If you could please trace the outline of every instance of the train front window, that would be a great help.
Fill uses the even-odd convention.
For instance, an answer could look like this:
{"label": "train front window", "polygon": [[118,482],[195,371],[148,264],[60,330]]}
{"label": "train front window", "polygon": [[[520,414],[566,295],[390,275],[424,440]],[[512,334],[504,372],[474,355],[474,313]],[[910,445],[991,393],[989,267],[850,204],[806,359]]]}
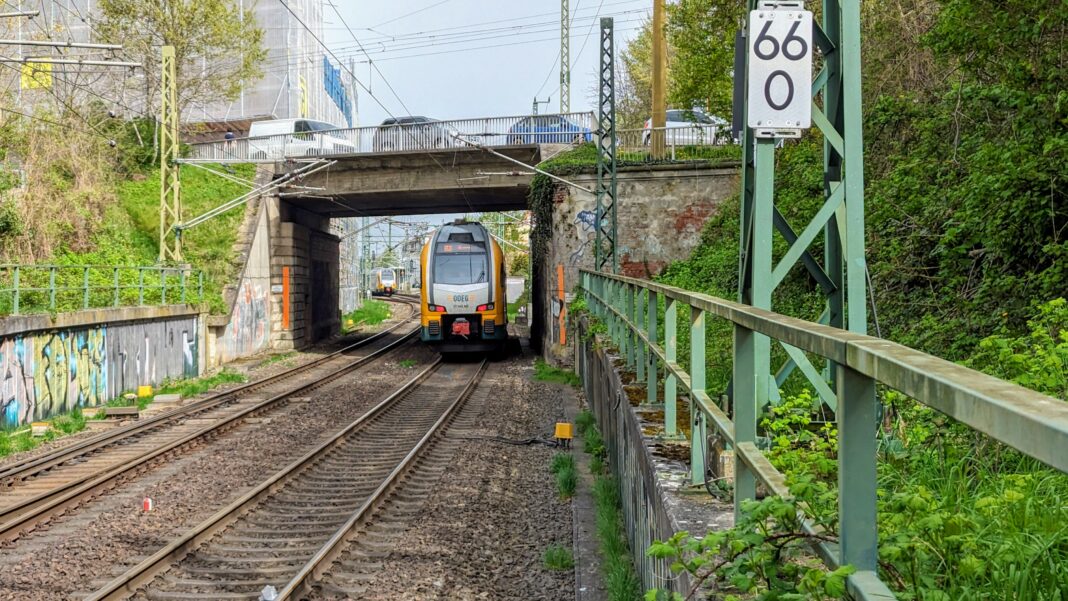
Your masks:
{"label": "train front window", "polygon": [[487,262],[485,253],[465,253],[463,254],[438,254],[434,260],[434,282],[439,284],[460,285],[487,282]]}
{"label": "train front window", "polygon": [[395,278],[394,273],[392,270],[383,270],[381,273],[381,278],[384,280],[392,280]]}

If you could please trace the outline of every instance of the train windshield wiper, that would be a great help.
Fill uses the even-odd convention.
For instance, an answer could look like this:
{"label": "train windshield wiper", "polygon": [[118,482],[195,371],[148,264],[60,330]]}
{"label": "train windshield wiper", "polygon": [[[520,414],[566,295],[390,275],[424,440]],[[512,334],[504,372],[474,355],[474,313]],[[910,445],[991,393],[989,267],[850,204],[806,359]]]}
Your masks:
{"label": "train windshield wiper", "polygon": [[481,283],[484,281],[485,277],[485,269],[483,269],[480,273],[478,277],[476,278],[475,283]]}

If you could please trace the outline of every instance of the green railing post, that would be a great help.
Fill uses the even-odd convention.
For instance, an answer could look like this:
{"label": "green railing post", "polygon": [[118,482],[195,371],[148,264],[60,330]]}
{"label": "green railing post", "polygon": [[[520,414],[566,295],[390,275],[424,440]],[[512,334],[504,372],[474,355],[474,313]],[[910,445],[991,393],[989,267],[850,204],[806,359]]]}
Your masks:
{"label": "green railing post", "polygon": [[139,266],[138,271],[138,302],[139,306],[144,306],[144,268]]}
{"label": "green railing post", "polygon": [[19,315],[20,299],[20,266],[15,266],[13,270],[13,315]]}
{"label": "green railing post", "polygon": [[204,274],[202,270],[198,270],[198,302],[204,302],[203,293],[203,288]]}
{"label": "green railing post", "polygon": [[186,301],[186,272],[184,268],[182,268],[179,273],[180,277],[180,303],[185,305]]}
{"label": "green railing post", "polygon": [[[676,403],[677,399],[677,388],[678,380],[670,365],[665,365],[666,370],[665,389],[665,436],[674,437],[678,436]],[[678,343],[677,336],[677,317],[678,311],[677,302],[674,298],[666,297],[665,334],[665,352],[667,364],[676,364]]]}
{"label": "green railing post", "polygon": [[90,294],[89,293],[89,267],[83,267],[83,309],[88,309],[89,307]]}
{"label": "green railing post", "polygon": [[54,312],[56,309],[56,274],[57,270],[55,266],[49,268],[49,309]]}
{"label": "green railing post", "polygon": [[646,358],[647,360],[647,402],[654,405],[658,399],[657,360],[656,355],[652,349],[652,345],[657,344],[658,296],[654,291],[649,290],[646,317],[647,336],[650,344]]}
{"label": "green railing post", "polygon": [[[628,368],[634,369],[636,361],[635,343],[636,335],[625,321],[621,320],[623,323],[623,329],[626,361]],[[624,308],[624,314],[631,323],[634,323],[635,303],[635,292],[634,287],[630,284],[623,285],[625,307]]]}
{"label": "green railing post", "polygon": [[735,485],[734,490],[735,518],[740,520],[742,513],[741,507],[744,500],[756,499],[756,480],[755,475],[743,460],[739,447],[745,443],[754,444],[756,439],[757,391],[757,379],[767,375],[756,371],[756,335],[753,331],[735,324],[734,331],[733,393],[733,414],[735,446]]}
{"label": "green railing post", "polygon": [[167,289],[167,272],[166,268],[160,269],[161,285],[161,300],[160,305],[167,305],[166,295]]}
{"label": "green railing post", "polygon": [[645,357],[648,350],[638,333],[639,329],[643,328],[644,318],[645,296],[646,288],[635,287],[635,311],[632,317],[632,321],[636,329],[633,333],[633,338],[635,343],[636,359],[636,376],[638,383],[646,380],[645,374],[646,364]]}
{"label": "green railing post", "polygon": [[117,308],[120,304],[120,277],[119,268],[115,267],[113,270],[113,306]]}
{"label": "green railing post", "polygon": [[706,378],[705,312],[698,308],[690,306],[690,375],[691,379],[690,412],[692,422],[691,439],[691,483],[696,484],[703,484],[705,480],[705,448],[707,435],[705,415],[697,399],[697,394],[705,392]]}
{"label": "green railing post", "polygon": [[877,571],[877,523],[876,436],[872,425],[877,423],[876,410],[875,380],[848,367],[839,365],[837,383],[839,443],[838,459],[840,540],[839,547],[841,565],[851,564],[859,571]]}

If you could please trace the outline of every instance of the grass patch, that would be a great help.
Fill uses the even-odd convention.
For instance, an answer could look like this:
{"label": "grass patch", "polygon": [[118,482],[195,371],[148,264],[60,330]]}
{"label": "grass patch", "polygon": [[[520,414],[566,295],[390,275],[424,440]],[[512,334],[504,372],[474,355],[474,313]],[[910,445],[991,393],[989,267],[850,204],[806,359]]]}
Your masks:
{"label": "grass patch", "polygon": [[417,361],[413,359],[405,359],[400,361],[399,360],[399,365],[404,368],[409,369],[413,368],[417,363]]}
{"label": "grass patch", "polygon": [[50,422],[51,426],[47,433],[43,436],[37,437],[32,436],[30,427],[0,432],[0,458],[14,453],[23,452],[31,450],[43,443],[68,435],[82,431],[86,426],[86,419],[80,407],[76,407],[70,413],[54,417]]}
{"label": "grass patch", "polygon": [[577,415],[575,421],[577,433],[581,436],[584,436],[587,431],[591,429],[595,429],[596,424],[594,415],[589,410],[582,410]]}
{"label": "grass patch", "polygon": [[364,302],[362,306],[354,311],[344,316],[342,321],[344,331],[348,332],[356,329],[361,325],[375,325],[384,321],[389,318],[391,314],[391,310],[387,302],[371,299]]}
{"label": "grass patch", "polygon": [[225,369],[213,375],[199,378],[185,379],[166,382],[156,391],[156,395],[167,394],[181,394],[183,398],[195,396],[211,390],[221,385],[229,383],[244,383],[248,379],[243,375],[230,369]]}
{"label": "grass patch", "polygon": [[543,560],[544,564],[548,569],[558,571],[568,571],[574,568],[574,561],[572,552],[570,549],[560,545],[550,545],[544,552]]}
{"label": "grass patch", "polygon": [[[174,380],[165,381],[161,387],[156,390],[153,397],[138,398],[132,403],[123,396],[108,401],[104,406],[113,407],[122,407],[136,405],[139,410],[144,410],[150,405],[156,395],[171,394],[179,394],[184,398],[192,397],[211,390],[223,384],[232,383],[244,383],[248,379],[243,375],[230,369],[225,369],[215,374],[206,377]],[[102,412],[97,416],[103,418]]]}
{"label": "grass patch", "polygon": [[570,453],[562,452],[554,455],[551,464],[550,469],[552,473],[557,474],[563,470],[575,470],[574,458]]}
{"label": "grass patch", "polygon": [[288,360],[294,357],[298,354],[297,351],[290,351],[288,352],[272,355],[261,362],[257,367],[264,367]]}
{"label": "grass patch", "polygon": [[535,369],[534,380],[537,381],[566,384],[575,387],[580,386],[580,381],[577,375],[571,371],[554,367],[549,365],[543,359],[537,359],[535,363]]}
{"label": "grass patch", "polygon": [[555,471],[557,488],[559,494],[562,499],[569,499],[574,496],[577,486],[577,473],[573,463],[562,466],[559,471]]}

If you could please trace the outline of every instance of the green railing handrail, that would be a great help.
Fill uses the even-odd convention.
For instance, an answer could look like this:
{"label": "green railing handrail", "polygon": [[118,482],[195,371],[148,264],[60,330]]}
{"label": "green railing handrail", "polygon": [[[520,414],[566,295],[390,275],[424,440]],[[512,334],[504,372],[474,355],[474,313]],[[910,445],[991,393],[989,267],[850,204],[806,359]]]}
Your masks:
{"label": "green railing handrail", "polygon": [[[153,301],[147,304],[168,304],[168,290],[172,291],[171,302],[186,304],[192,299],[202,302],[204,273],[200,270],[177,266],[128,266],[36,264],[0,264],[0,314],[15,315],[34,313],[55,312],[60,308],[56,296],[68,293],[80,293],[80,302],[69,303],[64,307],[72,310],[146,305],[146,290],[154,298],[158,296],[158,303]],[[27,298],[36,299],[35,293],[47,296],[47,302],[40,301],[33,304],[30,311],[24,311]],[[137,289],[136,303],[124,298],[123,291]],[[120,275],[136,273],[137,283],[125,283]],[[189,289],[195,280],[196,291]],[[103,302],[99,300],[105,296],[109,299]],[[47,273],[47,284],[43,279]]]}
{"label": "green railing handrail", "polygon": [[[1068,403],[896,343],[766,311],[746,305],[654,282],[582,269],[580,282],[592,313],[606,322],[609,337],[617,344],[628,365],[636,368],[638,380],[646,382],[649,401],[657,402],[657,361],[664,366],[664,431],[675,436],[677,390],[680,385],[688,393],[695,408],[691,433],[691,478],[694,483],[704,483],[704,449],[707,425],[711,424],[735,451],[735,512],[740,513],[742,501],[754,498],[757,480],[775,495],[790,496],[784,477],[756,447],[756,386],[772,384],[770,374],[756,374],[745,357],[757,336],[767,336],[793,348],[827,358],[837,365],[839,453],[839,544],[819,543],[820,556],[831,568],[851,563],[858,571],[849,577],[850,591],[859,599],[895,599],[893,593],[879,580],[877,572],[875,386],[878,381],[1063,472],[1068,472]],[[705,378],[705,313],[734,323],[734,422],[708,395]],[[679,303],[689,307],[691,328],[690,374],[677,362],[677,323]],[[665,298],[664,343],[658,342],[660,295]]]}

